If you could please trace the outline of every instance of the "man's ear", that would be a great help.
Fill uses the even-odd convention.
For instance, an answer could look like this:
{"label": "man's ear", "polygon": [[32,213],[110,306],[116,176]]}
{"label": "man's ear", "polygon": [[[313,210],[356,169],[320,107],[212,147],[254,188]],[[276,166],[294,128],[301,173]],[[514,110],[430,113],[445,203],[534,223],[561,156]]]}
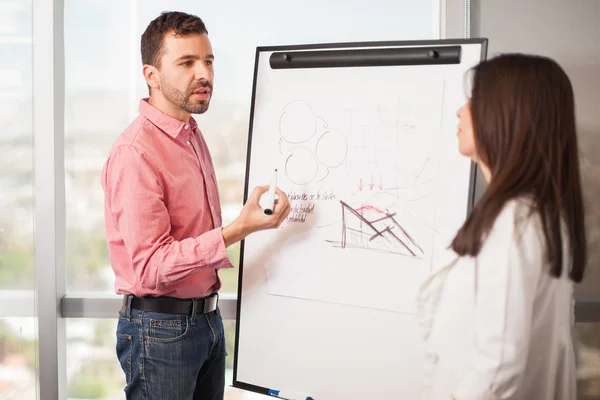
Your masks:
{"label": "man's ear", "polygon": [[151,65],[147,64],[146,63],[143,67],[143,74],[148,86],[152,89],[160,89],[160,80],[157,68]]}

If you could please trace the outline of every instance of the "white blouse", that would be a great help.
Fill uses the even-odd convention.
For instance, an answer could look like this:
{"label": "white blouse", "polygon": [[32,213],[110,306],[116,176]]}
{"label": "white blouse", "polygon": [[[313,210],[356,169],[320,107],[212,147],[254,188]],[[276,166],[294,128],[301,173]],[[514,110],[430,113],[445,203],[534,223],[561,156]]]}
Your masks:
{"label": "white blouse", "polygon": [[514,200],[507,203],[497,218],[477,257],[460,257],[428,278],[422,286],[418,298],[419,318],[425,342],[426,360],[424,390],[424,399],[431,400],[576,400],[575,356],[571,335],[573,320],[573,285],[568,278],[570,254],[566,244],[568,237],[563,233],[564,260],[562,277],[558,279],[551,277],[544,255],[545,243],[538,214],[528,217],[530,208],[524,200]]}

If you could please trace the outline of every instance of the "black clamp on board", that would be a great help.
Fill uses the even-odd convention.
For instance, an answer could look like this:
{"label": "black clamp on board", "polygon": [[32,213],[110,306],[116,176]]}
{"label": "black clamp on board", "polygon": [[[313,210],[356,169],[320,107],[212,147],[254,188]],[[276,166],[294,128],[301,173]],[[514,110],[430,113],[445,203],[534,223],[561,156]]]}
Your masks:
{"label": "black clamp on board", "polygon": [[269,62],[272,69],[328,68],[343,67],[395,66],[406,65],[423,65],[460,64],[461,54],[461,46],[429,46],[424,47],[379,48],[363,49],[342,49],[332,50],[275,52],[271,54]]}

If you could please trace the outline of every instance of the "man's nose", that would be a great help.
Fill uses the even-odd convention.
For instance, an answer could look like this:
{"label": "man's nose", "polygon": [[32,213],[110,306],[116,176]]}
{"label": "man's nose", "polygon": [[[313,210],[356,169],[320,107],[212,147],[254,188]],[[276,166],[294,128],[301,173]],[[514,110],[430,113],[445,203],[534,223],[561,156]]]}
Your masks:
{"label": "man's nose", "polygon": [[212,78],[212,71],[210,67],[203,63],[199,62],[195,64],[197,65],[195,72],[196,78],[198,80],[205,80],[210,81]]}

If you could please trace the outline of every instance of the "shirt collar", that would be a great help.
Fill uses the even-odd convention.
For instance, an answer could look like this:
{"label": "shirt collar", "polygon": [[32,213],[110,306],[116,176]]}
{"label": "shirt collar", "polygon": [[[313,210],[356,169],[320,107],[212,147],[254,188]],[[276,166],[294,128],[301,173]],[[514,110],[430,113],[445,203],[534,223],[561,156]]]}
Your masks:
{"label": "shirt collar", "polygon": [[139,113],[147,119],[153,124],[173,138],[177,138],[181,135],[180,139],[184,140],[188,140],[192,132],[197,128],[197,124],[194,118],[190,116],[189,122],[186,123],[165,114],[157,108],[152,105],[148,102],[148,98],[140,99]]}

